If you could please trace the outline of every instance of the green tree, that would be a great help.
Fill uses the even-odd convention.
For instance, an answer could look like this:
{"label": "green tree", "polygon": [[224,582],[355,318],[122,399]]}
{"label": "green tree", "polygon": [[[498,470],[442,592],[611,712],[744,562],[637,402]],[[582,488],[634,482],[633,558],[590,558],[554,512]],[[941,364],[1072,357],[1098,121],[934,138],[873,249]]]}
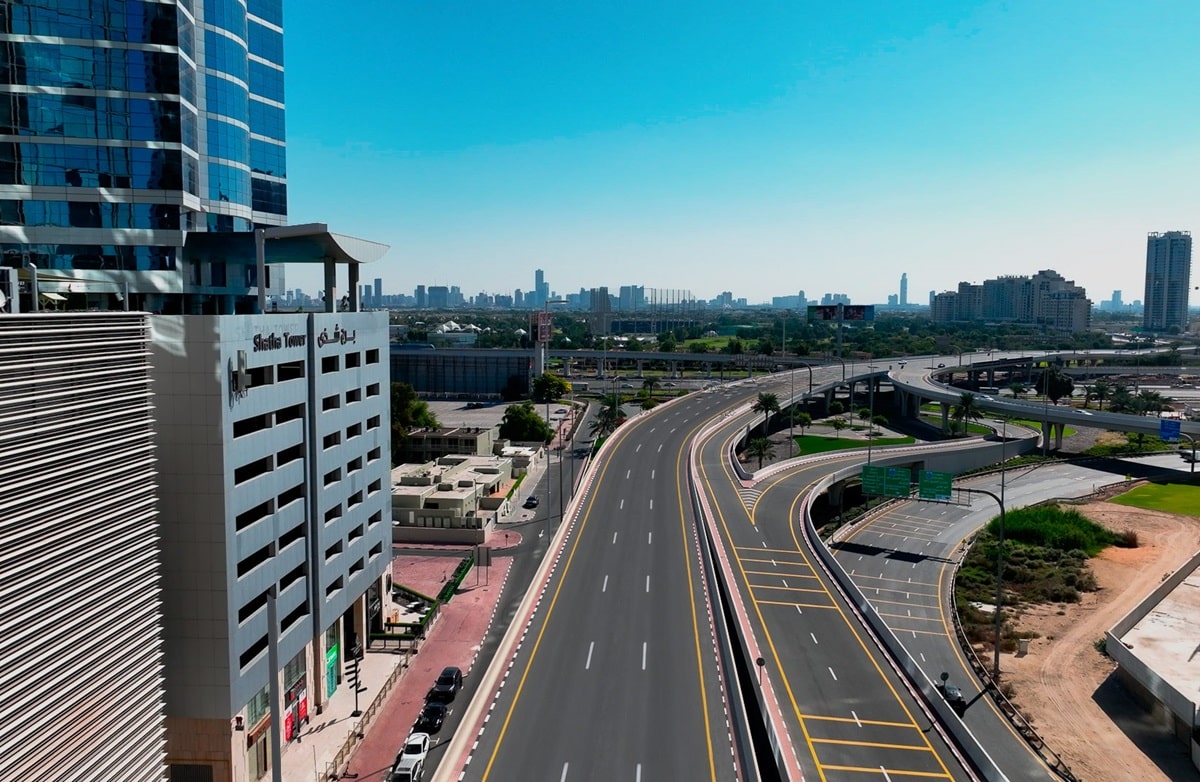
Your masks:
{"label": "green tree", "polygon": [[769,439],[764,437],[752,439],[746,445],[745,453],[750,457],[758,459],[758,469],[762,468],[764,459],[773,459],[775,456],[775,448],[774,443]]}
{"label": "green tree", "polygon": [[662,352],[675,352],[677,348],[677,342],[672,332],[671,331],[667,331],[658,336],[658,349]]}
{"label": "green tree", "polygon": [[979,420],[981,416],[981,410],[978,398],[973,393],[964,392],[951,410],[951,417],[965,434],[967,430],[967,424],[972,420]]}
{"label": "green tree", "polygon": [[565,380],[557,375],[547,372],[534,378],[532,384],[532,399],[538,403],[548,403],[566,396],[571,390],[570,384]]}
{"label": "green tree", "polygon": [[756,400],[751,406],[751,411],[764,413],[763,432],[767,433],[767,423],[772,412],[778,412],[780,408],[778,397],[776,394],[768,392],[760,392]]}
{"label": "green tree", "polygon": [[759,354],[767,356],[773,355],[775,351],[774,345],[771,338],[767,337],[758,341],[757,349]]}
{"label": "green tree", "polygon": [[593,437],[604,437],[612,433],[616,429],[623,417],[621,410],[621,400],[619,395],[613,394],[605,397],[597,414],[590,426],[590,432]]}
{"label": "green tree", "polygon": [[651,376],[644,379],[642,385],[643,389],[649,396],[652,400],[655,389],[661,385],[661,382],[659,378]]}
{"label": "green tree", "polygon": [[391,424],[391,457],[393,466],[400,463],[406,450],[409,433],[418,428],[441,426],[435,416],[430,410],[426,402],[418,398],[412,386],[405,383],[394,382],[390,384]]}
{"label": "green tree", "polygon": [[856,417],[863,422],[869,422],[873,414],[869,407],[861,407],[856,412]]}
{"label": "green tree", "polygon": [[1008,385],[1008,387],[1014,399],[1018,399],[1028,390],[1024,383],[1018,382],[1013,382]]}
{"label": "green tree", "polygon": [[689,352],[696,354],[705,354],[709,352],[710,348],[709,342],[701,341],[690,342],[688,348]]}
{"label": "green tree", "polygon": [[745,349],[742,342],[739,338],[735,337],[727,343],[724,352],[733,355],[740,355],[744,353]]}
{"label": "green tree", "polygon": [[806,428],[811,426],[813,422],[813,419],[810,413],[806,412],[796,413],[794,417],[794,424],[800,428],[802,437]]}
{"label": "green tree", "polygon": [[1103,411],[1105,401],[1109,396],[1112,391],[1110,384],[1102,380],[1094,383],[1091,387],[1091,391],[1093,398],[1097,400],[1099,410]]}
{"label": "green tree", "polygon": [[848,426],[847,422],[841,417],[835,417],[830,421],[830,425],[835,431],[835,438],[840,440],[840,431],[844,429]]}
{"label": "green tree", "polygon": [[505,411],[500,426],[499,434],[502,439],[524,442],[531,442],[536,441],[548,443],[552,440],[554,432],[550,425],[538,414],[532,402],[526,401],[509,405]]}
{"label": "green tree", "polygon": [[1049,398],[1056,406],[1061,398],[1071,396],[1074,389],[1074,383],[1072,379],[1053,366],[1044,369],[1038,379],[1036,388],[1038,392]]}
{"label": "green tree", "polygon": [[828,414],[831,416],[839,416],[844,412],[845,408],[843,404],[839,401],[833,400],[828,407]]}

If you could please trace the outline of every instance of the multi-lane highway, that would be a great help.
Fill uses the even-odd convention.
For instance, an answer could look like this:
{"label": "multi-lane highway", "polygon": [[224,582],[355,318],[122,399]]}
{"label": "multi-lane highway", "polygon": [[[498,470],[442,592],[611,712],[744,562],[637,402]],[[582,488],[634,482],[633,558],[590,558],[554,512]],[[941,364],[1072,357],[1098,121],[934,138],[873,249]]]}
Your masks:
{"label": "multi-lane highway", "polygon": [[466,769],[466,779],[734,780],[739,778],[722,667],[716,649],[706,582],[683,478],[685,448],[689,439],[713,412],[711,396],[693,395],[621,427],[595,467],[560,554]]}
{"label": "multi-lane highway", "polygon": [[[752,482],[743,480],[730,465],[729,448],[751,419],[749,404],[761,390],[787,396],[791,381],[783,376],[688,395],[623,425],[602,451],[560,536],[554,568],[534,584],[541,597],[532,611],[516,618],[522,635],[495,696],[464,773],[464,779],[755,779],[727,658],[720,653],[728,632],[713,621],[713,591],[702,553],[704,535],[711,529],[742,611],[743,631],[764,653],[764,685],[778,698],[777,722],[799,768],[784,770],[823,780],[907,777],[970,779],[958,752],[870,633],[804,539],[799,526],[799,498],[814,481],[863,459],[863,453],[829,457]],[[694,447],[697,488],[704,497],[705,519],[696,520],[687,480]],[[844,367],[814,370],[816,388],[839,380]]]}

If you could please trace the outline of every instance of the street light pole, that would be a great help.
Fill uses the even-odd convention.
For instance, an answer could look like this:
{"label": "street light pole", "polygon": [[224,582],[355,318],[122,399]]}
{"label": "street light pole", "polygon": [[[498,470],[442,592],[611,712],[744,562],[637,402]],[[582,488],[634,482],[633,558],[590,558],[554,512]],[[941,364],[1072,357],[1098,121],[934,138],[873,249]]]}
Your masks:
{"label": "street light pole", "polygon": [[[873,445],[874,401],[875,378],[873,374],[868,375],[869,389],[869,410],[868,431],[868,466],[871,462],[872,450]],[[867,365],[867,368],[873,372],[877,367],[877,365]]]}
{"label": "street light pole", "polygon": [[990,497],[998,503],[1000,509],[996,572],[996,590],[994,632],[994,645],[992,679],[998,684],[1000,677],[1000,652],[1002,625],[1002,603],[1003,597],[1002,586],[1005,528],[1005,505],[1003,500],[992,492],[982,489],[963,488],[959,491],[976,494],[982,494]]}

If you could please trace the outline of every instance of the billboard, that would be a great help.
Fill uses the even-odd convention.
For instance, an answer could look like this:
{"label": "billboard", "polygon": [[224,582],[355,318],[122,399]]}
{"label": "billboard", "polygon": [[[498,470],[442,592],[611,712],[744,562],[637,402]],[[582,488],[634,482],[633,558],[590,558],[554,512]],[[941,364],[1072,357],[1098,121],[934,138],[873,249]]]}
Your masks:
{"label": "billboard", "polygon": [[544,311],[535,313],[531,317],[531,329],[532,335],[535,341],[541,343],[549,343],[552,338],[552,314]]}
{"label": "billboard", "polygon": [[874,305],[858,305],[840,304],[838,305],[809,305],[807,309],[808,320],[843,321],[874,321]]}

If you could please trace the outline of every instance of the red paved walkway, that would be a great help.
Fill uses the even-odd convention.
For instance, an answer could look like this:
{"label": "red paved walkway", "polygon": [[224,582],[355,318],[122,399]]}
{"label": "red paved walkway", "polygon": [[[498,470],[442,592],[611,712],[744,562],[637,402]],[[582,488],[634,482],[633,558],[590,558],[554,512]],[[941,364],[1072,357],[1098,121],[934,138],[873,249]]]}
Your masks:
{"label": "red paved walkway", "polygon": [[[438,617],[408,669],[404,672],[352,757],[348,771],[361,780],[383,780],[420,710],[426,694],[441,670],[450,665],[461,667],[467,677],[471,675],[475,656],[491,622],[511,561],[503,549],[494,553],[491,568],[469,572],[455,598],[442,606]],[[393,562],[393,578],[396,583],[434,597],[461,561],[459,556],[399,556]],[[504,546],[506,533],[512,544],[519,542],[518,532],[489,532],[487,544]],[[430,752],[431,759],[438,759],[449,734],[447,728],[441,736],[434,736],[437,745]],[[459,700],[451,708],[457,711],[465,706],[465,700]]]}

